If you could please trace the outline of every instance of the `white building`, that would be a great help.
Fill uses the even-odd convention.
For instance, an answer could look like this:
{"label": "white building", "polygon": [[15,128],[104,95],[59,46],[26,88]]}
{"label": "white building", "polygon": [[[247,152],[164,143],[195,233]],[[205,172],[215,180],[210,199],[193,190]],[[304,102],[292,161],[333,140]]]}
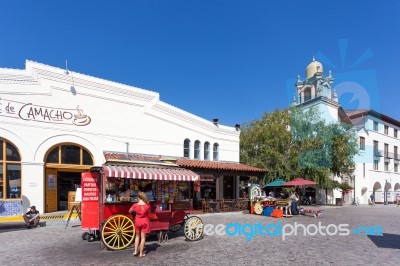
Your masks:
{"label": "white building", "polygon": [[[242,170],[261,172],[265,171],[238,164],[239,160],[239,138],[240,130],[238,126],[225,126],[199,117],[161,101],[158,93],[61,69],[27,60],[25,70],[0,68],[0,216],[14,215],[19,214],[29,206],[34,204],[42,213],[66,209],[68,191],[75,190],[76,185],[80,185],[80,174],[94,166],[100,166],[106,163],[105,153],[109,151],[121,154],[131,153],[156,155],[163,157],[182,157],[195,161],[209,161],[210,169],[225,161],[225,171],[238,166]],[[219,175],[217,180],[218,196],[223,197],[223,177]],[[235,182],[240,179],[233,174]],[[187,163],[181,167],[192,165]]]}
{"label": "white building", "polygon": [[[324,76],[323,65],[314,59],[306,68],[306,76],[305,80],[301,80],[299,75],[295,85],[297,90],[297,98],[296,96],[292,104],[299,106],[305,110],[312,107],[317,108],[327,123],[336,122],[352,124],[355,128],[359,137],[360,145],[360,152],[355,158],[356,166],[353,179],[347,179],[348,183],[353,186],[353,192],[345,196],[345,203],[351,204],[357,197],[360,203],[367,204],[371,194],[373,194],[376,203],[393,203],[400,194],[400,175],[398,170],[398,166],[400,159],[398,152],[398,147],[400,147],[400,140],[398,137],[398,131],[400,127],[400,122],[383,114],[381,114],[373,110],[356,110],[346,111],[342,109],[339,102],[335,91],[332,91],[332,86],[334,79],[330,70],[327,77]],[[334,198],[340,198],[341,194],[338,190],[334,190],[332,195],[326,195],[321,189],[318,193],[320,203],[324,203],[327,196],[327,203],[334,203]],[[337,176],[332,178],[340,180]]]}
{"label": "white building", "polygon": [[392,203],[396,202],[396,198],[400,196],[400,181],[399,164],[400,158],[398,149],[400,146],[400,141],[398,131],[400,128],[400,122],[390,117],[372,110],[356,110],[347,112],[354,125],[358,127],[358,133],[360,145],[360,152],[356,159],[355,181],[354,185],[355,189],[355,197],[359,199],[361,203],[367,203],[372,193],[376,203]]}

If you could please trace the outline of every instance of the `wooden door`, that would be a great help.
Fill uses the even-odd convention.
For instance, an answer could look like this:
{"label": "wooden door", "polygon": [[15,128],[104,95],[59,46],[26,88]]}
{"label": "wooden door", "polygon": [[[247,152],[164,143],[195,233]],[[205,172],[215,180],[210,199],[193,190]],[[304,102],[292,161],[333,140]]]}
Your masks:
{"label": "wooden door", "polygon": [[45,197],[46,201],[45,208],[45,212],[53,212],[57,211],[57,170],[55,169],[46,169],[45,183],[46,191],[46,195]]}

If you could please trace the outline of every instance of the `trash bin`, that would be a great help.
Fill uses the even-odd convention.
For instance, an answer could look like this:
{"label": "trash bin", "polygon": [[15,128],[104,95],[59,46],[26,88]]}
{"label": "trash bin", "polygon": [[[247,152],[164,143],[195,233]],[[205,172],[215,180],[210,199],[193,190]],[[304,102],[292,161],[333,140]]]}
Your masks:
{"label": "trash bin", "polygon": [[336,198],[336,206],[343,206],[342,198]]}

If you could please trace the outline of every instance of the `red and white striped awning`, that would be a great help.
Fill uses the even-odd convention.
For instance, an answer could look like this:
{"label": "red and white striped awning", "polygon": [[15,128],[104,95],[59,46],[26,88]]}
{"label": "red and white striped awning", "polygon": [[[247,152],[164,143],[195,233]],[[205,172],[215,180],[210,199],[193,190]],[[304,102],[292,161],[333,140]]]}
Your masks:
{"label": "red and white striped awning", "polygon": [[190,170],[179,168],[171,168],[149,167],[141,166],[119,165],[111,165],[105,164],[102,168],[105,177],[130,178],[137,179],[158,180],[181,181],[198,181],[200,176]]}

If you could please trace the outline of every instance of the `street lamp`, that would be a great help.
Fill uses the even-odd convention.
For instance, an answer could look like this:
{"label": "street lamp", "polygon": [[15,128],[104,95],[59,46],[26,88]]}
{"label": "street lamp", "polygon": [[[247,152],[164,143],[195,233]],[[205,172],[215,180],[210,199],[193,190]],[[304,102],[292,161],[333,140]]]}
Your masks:
{"label": "street lamp", "polygon": [[353,181],[353,193],[354,197],[353,204],[357,205],[358,201],[356,199],[356,184],[355,175],[352,175]]}
{"label": "street lamp", "polygon": [[387,205],[387,189],[386,191],[387,183],[388,183],[386,178],[385,180],[384,195],[384,205]]}

